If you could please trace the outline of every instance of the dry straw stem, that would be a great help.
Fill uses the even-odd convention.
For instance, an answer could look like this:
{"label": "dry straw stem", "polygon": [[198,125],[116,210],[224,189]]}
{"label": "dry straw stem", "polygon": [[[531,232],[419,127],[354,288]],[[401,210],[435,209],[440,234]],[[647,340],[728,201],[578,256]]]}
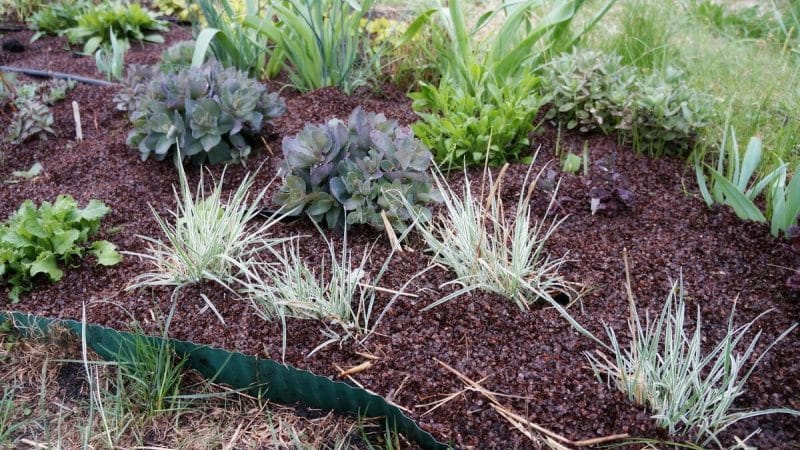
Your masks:
{"label": "dry straw stem", "polygon": [[[485,377],[476,382],[441,360],[434,358],[437,362],[467,385],[467,389],[462,390],[459,394],[469,390],[479,393],[489,400],[492,407],[513,426],[532,441],[538,445],[544,442],[552,448],[559,450],[565,449],[570,450],[567,446],[580,447],[602,444],[627,438],[629,434],[619,434],[584,440],[574,441],[553,432],[532,422],[503,405],[498,399],[499,394],[485,389],[480,383],[489,377]],[[544,440],[538,435],[530,431],[532,430],[544,436]]]}

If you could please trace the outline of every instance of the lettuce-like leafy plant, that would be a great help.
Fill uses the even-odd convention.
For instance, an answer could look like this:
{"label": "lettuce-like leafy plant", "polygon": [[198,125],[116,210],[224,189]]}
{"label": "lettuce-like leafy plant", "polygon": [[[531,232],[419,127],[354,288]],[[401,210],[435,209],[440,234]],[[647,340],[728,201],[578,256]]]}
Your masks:
{"label": "lettuce-like leafy plant", "polygon": [[45,35],[55,35],[62,36],[70,29],[77,26],[77,18],[90,9],[92,5],[89,1],[83,0],[66,0],[55,3],[49,4],[32,14],[27,21],[29,28],[35,32],[30,41],[33,42]]}
{"label": "lettuce-like leafy plant", "polygon": [[165,39],[157,33],[168,31],[168,22],[157,19],[157,14],[144,8],[139,3],[125,3],[118,1],[109,1],[88,9],[76,19],[76,25],[65,32],[71,44],[84,44],[83,50],[84,54],[94,54],[97,49],[110,43],[110,37],[112,30],[117,39],[128,40],[135,40],[140,42],[163,43]]}
{"label": "lettuce-like leafy plant", "polygon": [[144,98],[136,104],[130,119],[135,127],[128,136],[128,145],[139,149],[143,161],[152,155],[158,160],[163,160],[177,144],[183,158],[188,158],[197,163],[210,162],[237,161],[250,155],[250,147],[242,134],[247,130],[259,131],[264,121],[280,116],[285,110],[285,102],[275,93],[268,93],[265,87],[234,68],[224,69],[214,60],[200,67],[191,67],[174,73],[156,74],[147,86]]}
{"label": "lettuce-like leafy plant", "polygon": [[394,229],[405,230],[407,223],[418,216],[430,217],[426,205],[439,199],[439,193],[432,187],[428,172],[432,156],[428,149],[406,128],[380,114],[367,113],[359,108],[352,112],[347,125],[336,118],[321,126],[307,125],[297,136],[283,139],[284,160],[280,170],[285,182],[272,200],[288,214],[295,215],[304,212],[316,222],[324,221],[330,228],[357,223],[369,224],[377,228],[384,228],[386,219]]}
{"label": "lettuce-like leafy plant", "polygon": [[15,303],[19,301],[19,295],[31,288],[33,276],[44,274],[52,283],[63,278],[63,270],[59,267],[59,263],[69,265],[82,256],[87,249],[97,257],[98,264],[106,266],[117,264],[121,259],[113,244],[107,241],[96,241],[89,244],[89,238],[97,233],[101,219],[111,210],[98,200],[91,200],[82,210],[71,196],[59,196],[54,203],[44,202],[37,208],[31,200],[25,201],[11,217],[0,225],[0,277],[12,286],[8,297]]}

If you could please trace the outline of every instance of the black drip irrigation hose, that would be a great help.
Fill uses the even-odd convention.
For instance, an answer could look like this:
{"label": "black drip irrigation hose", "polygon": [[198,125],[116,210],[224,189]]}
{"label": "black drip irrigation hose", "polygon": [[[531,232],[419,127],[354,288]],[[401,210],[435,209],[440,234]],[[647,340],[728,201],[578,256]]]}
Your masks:
{"label": "black drip irrigation hose", "polygon": [[17,32],[22,31],[28,29],[24,26],[20,25],[4,24],[0,24],[0,32]]}
{"label": "black drip irrigation hose", "polygon": [[95,79],[72,74],[35,69],[14,67],[10,66],[0,66],[0,72],[9,72],[20,73],[34,77],[41,78],[51,78],[71,80],[89,85],[102,86],[119,86],[119,83],[116,83],[104,80]]}

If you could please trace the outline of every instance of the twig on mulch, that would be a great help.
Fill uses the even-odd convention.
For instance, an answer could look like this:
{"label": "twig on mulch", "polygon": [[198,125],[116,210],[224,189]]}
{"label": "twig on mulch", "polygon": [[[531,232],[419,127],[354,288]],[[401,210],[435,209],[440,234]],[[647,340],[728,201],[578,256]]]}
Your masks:
{"label": "twig on mulch", "polygon": [[500,403],[497,397],[502,395],[486,389],[479,384],[488,378],[487,376],[476,382],[472,380],[449,365],[435,358],[436,362],[455,375],[467,385],[465,389],[446,398],[444,402],[436,405],[437,408],[453,398],[468,390],[480,393],[490,401],[493,408],[512,425],[532,441],[540,443],[540,438],[529,430],[531,429],[545,436],[545,443],[555,450],[570,450],[564,444],[576,447],[581,447],[599,444],[622,439],[629,437],[627,433],[576,441],[571,440],[547,429],[531,422],[526,418],[515,413]]}

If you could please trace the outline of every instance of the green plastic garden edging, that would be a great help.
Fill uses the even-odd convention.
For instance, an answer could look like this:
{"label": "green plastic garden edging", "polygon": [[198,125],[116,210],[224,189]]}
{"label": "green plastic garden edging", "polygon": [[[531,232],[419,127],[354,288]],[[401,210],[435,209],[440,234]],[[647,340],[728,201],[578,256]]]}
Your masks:
{"label": "green plastic garden edging", "polygon": [[[367,417],[384,417],[388,425],[425,449],[437,450],[449,448],[422,429],[398,408],[388,403],[384,398],[359,388],[270,360],[255,357],[208,346],[168,338],[169,343],[178,355],[186,355],[187,366],[198,371],[206,378],[213,378],[215,382],[229,385],[236,389],[241,389],[255,395],[260,395],[272,401],[285,404],[302,403],[314,408]],[[86,342],[91,349],[107,360],[114,361],[121,347],[133,343],[134,335],[98,325],[86,324]],[[77,321],[52,319],[19,312],[0,312],[0,323],[10,319],[16,327],[23,331],[41,330],[45,332],[55,323],[81,335],[83,324]],[[161,343],[164,338],[148,336],[155,343]]]}

